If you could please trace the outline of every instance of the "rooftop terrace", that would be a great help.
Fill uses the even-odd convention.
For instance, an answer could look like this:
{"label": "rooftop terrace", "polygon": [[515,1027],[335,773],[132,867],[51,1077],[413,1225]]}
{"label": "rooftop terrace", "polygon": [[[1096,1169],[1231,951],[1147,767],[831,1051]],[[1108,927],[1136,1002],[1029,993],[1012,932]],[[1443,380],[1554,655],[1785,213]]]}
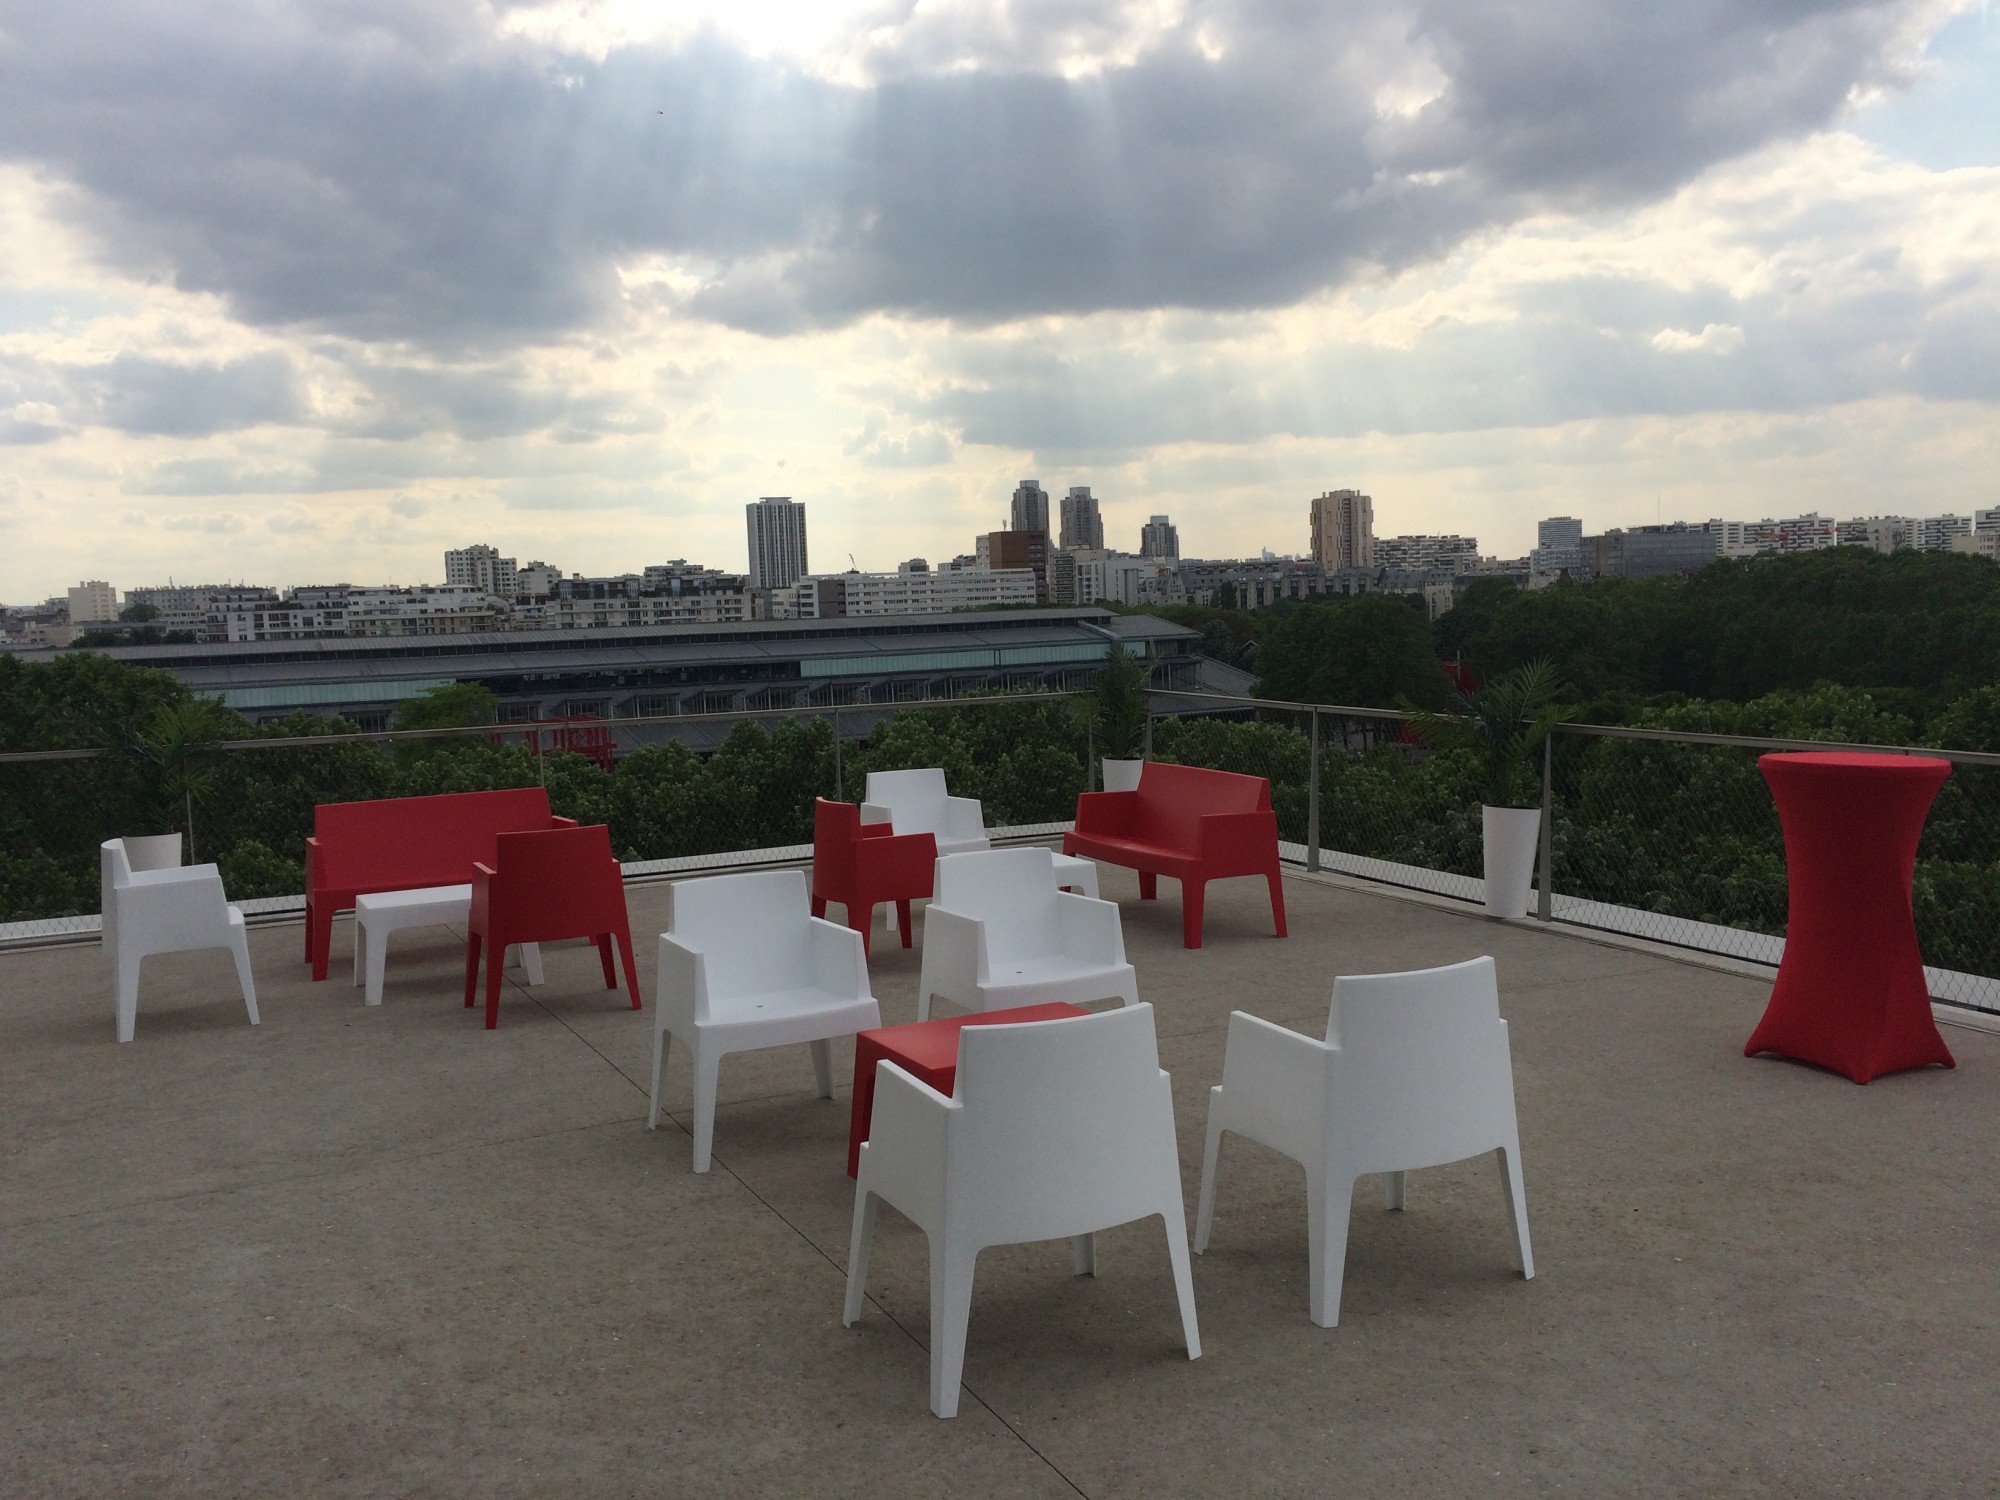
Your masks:
{"label": "rooftop terrace", "polygon": [[[223,952],[149,959],[134,1044],[116,1045],[101,950],[74,946],[0,955],[0,1493],[11,1495],[429,1494],[1282,1495],[1966,1494],[1994,1485],[2000,1035],[1947,1027],[1958,1068],[1894,1075],[1863,1088],[1805,1066],[1740,1056],[1769,976],[1290,874],[1291,939],[1275,942],[1260,882],[1211,887],[1205,948],[1183,951],[1175,896],[1141,906],[1129,872],[1104,869],[1175,1086],[1188,1208],[1194,1207],[1205,1109],[1232,1007],[1319,1031],[1333,975],[1496,956],[1511,1038],[1538,1276],[1520,1280],[1492,1158],[1412,1175],[1407,1213],[1385,1214],[1373,1182],[1359,1185],[1339,1329],[1309,1324],[1303,1187],[1297,1168],[1242,1140],[1227,1142],[1213,1244],[1194,1266],[1204,1357],[1186,1361],[1157,1223],[1102,1234],[1096,1279],[1073,1278],[1062,1243],[988,1251],[978,1267],[960,1418],[941,1423],[926,1408],[927,1275],[923,1237],[891,1211],[882,1216],[863,1321],[839,1325],[852,1185],[843,1170],[852,1046],[837,1051],[838,1099],[815,1101],[801,1048],[725,1063],[712,1174],[691,1176],[685,1130],[645,1131],[654,951],[665,887],[631,888],[647,1012],[605,992],[589,948],[551,947],[546,987],[508,989],[496,1033],[457,1005],[462,947],[445,931],[400,936],[379,1011],[344,982],[351,925],[336,926],[334,980],[309,983],[296,923],[252,931],[263,1026],[248,1027]],[[913,1018],[918,954],[880,942],[872,967],[886,1022]],[[686,1120],[686,1054],[669,1066],[670,1102]]]}

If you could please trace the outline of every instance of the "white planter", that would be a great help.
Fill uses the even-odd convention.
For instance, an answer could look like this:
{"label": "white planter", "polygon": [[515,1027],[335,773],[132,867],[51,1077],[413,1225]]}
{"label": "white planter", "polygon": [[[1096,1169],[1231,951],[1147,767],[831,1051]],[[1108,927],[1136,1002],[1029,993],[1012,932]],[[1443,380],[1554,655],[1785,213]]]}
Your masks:
{"label": "white planter", "polygon": [[1491,915],[1507,918],[1520,918],[1526,915],[1539,837],[1541,813],[1537,807],[1525,809],[1483,806],[1484,878],[1485,910]]}
{"label": "white planter", "polygon": [[1106,758],[1101,760],[1102,778],[1102,789],[1106,791],[1128,791],[1137,789],[1145,762],[1141,760],[1131,760]]}
{"label": "white planter", "polygon": [[179,867],[182,862],[182,833],[176,832],[170,834],[127,836],[123,839],[128,861],[135,872]]}

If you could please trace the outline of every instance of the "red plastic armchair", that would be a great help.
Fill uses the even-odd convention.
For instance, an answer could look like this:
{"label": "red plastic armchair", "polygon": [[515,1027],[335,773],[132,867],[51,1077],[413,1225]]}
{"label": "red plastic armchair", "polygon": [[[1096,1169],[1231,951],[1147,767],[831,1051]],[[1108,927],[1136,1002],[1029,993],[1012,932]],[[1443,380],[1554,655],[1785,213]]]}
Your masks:
{"label": "red plastic armchair", "polygon": [[937,853],[935,836],[928,832],[895,836],[891,823],[863,824],[855,804],[816,799],[811,900],[812,915],[823,918],[829,901],[842,903],[849,927],[862,935],[866,954],[875,906],[888,900],[895,903],[903,948],[912,946],[911,900],[932,896]]}
{"label": "red plastic armchair", "polygon": [[618,988],[611,943],[616,940],[634,1010],[641,1008],[622,876],[604,825],[497,834],[494,867],[474,863],[466,958],[464,1004],[473,1006],[482,945],[487,955],[485,1027],[492,1030],[497,1024],[504,955],[509,945],[581,936],[593,939],[599,951],[607,989]]}

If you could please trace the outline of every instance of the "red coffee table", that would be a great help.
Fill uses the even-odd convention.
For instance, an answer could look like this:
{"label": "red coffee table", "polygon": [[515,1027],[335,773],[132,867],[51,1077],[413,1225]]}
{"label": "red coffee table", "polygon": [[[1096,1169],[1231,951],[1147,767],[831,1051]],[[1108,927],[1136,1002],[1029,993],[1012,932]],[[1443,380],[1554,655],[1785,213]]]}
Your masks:
{"label": "red coffee table", "polygon": [[960,1031],[967,1026],[1032,1022],[1083,1016],[1090,1013],[1069,1003],[1051,1003],[934,1019],[925,1022],[864,1030],[856,1034],[855,1071],[847,1175],[857,1176],[860,1147],[869,1137],[878,1062],[886,1057],[947,1097],[954,1090]]}
{"label": "red coffee table", "polygon": [[1955,1065],[1934,1021],[1913,919],[1912,882],[1918,844],[1929,807],[1950,772],[1950,762],[1928,757],[1849,753],[1797,753],[1762,755],[1758,764],[1772,790],[1783,826],[1788,875],[1789,913],[1785,951],[1767,1010],[1745,1047],[1746,1056],[1767,1051],[1822,1065],[1863,1084],[1885,1073],[1931,1064]]}

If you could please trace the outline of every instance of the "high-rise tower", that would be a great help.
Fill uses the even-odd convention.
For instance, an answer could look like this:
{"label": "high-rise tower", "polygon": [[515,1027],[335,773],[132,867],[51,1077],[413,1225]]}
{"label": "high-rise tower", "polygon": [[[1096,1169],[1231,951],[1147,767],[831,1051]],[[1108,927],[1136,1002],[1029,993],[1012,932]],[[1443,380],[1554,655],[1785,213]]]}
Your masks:
{"label": "high-rise tower", "polygon": [[1060,524],[1059,545],[1061,549],[1102,549],[1105,543],[1099,501],[1092,496],[1089,486],[1072,486],[1060,502]]}
{"label": "high-rise tower", "polygon": [[787,497],[764,497],[746,506],[749,587],[756,591],[791,587],[808,569],[805,506]]}
{"label": "high-rise tower", "polygon": [[1049,532],[1049,496],[1036,479],[1023,479],[1013,493],[1009,530]]}
{"label": "high-rise tower", "polygon": [[1325,568],[1368,568],[1374,566],[1374,544],[1371,497],[1353,489],[1328,491],[1311,502],[1311,541],[1313,558]]}

